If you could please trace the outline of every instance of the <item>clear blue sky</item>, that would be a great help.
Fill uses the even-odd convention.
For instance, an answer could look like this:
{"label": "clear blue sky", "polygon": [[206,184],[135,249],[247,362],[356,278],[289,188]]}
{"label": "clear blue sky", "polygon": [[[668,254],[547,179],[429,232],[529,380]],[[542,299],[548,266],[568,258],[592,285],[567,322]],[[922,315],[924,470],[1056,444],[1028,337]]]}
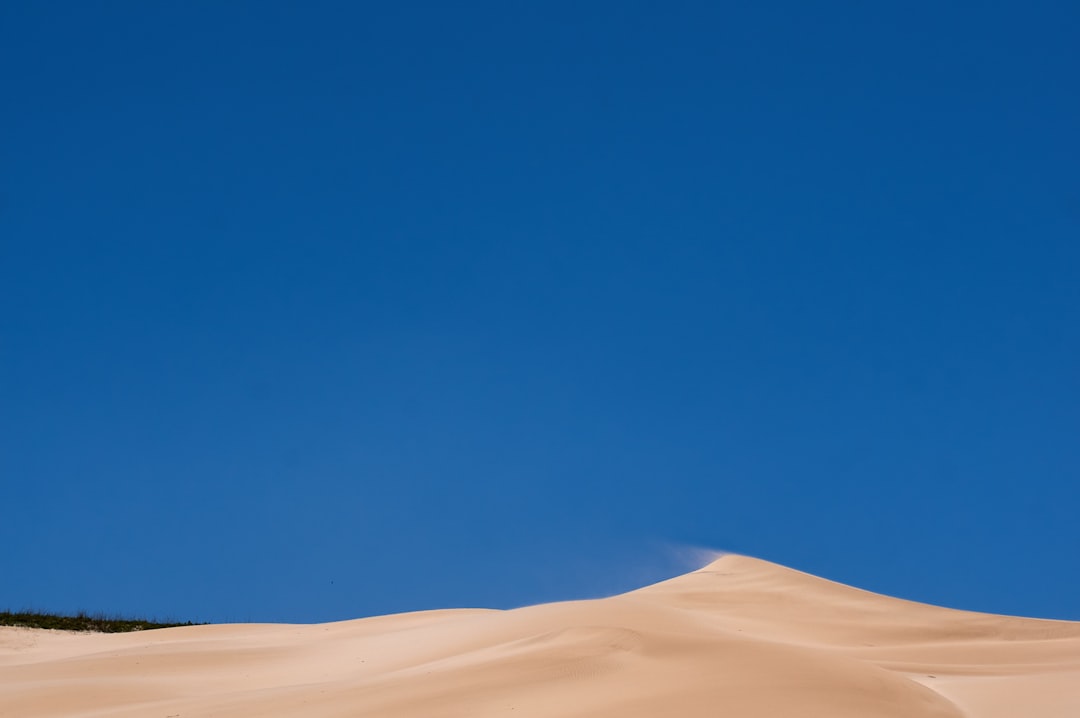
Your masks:
{"label": "clear blue sky", "polygon": [[1080,619],[1080,5],[1067,2],[444,3],[116,2],[3,3],[0,9],[0,516],[0,608],[88,609],[216,621],[316,621],[443,606],[506,606],[614,592],[682,570],[670,547],[705,546],[747,553],[880,592],[970,609]]}

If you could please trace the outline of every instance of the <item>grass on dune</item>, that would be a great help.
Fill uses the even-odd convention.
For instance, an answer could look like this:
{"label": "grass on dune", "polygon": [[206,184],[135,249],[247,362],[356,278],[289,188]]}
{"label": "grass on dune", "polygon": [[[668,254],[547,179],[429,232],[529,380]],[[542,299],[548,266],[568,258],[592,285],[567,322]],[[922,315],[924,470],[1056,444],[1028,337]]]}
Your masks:
{"label": "grass on dune", "polygon": [[90,632],[115,633],[147,630],[183,626],[200,625],[190,621],[182,623],[170,622],[160,622],[128,617],[107,616],[103,614],[89,614],[82,612],[72,615],[64,615],[31,611],[16,612],[0,611],[0,626],[10,626]]}

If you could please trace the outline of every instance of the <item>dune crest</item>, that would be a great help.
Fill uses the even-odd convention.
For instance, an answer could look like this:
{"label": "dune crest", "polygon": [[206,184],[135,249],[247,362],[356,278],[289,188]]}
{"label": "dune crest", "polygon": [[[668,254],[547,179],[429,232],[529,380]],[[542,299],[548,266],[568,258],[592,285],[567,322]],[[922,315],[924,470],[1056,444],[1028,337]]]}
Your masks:
{"label": "dune crest", "polygon": [[253,716],[518,717],[798,716],[809,718],[1060,718],[1080,715],[1080,623],[990,615],[936,607],[875,594],[753,558],[728,553],[696,571],[611,598],[538,605],[512,610],[443,610],[314,625],[232,625],[183,627],[131,634],[79,634],[0,627],[0,718],[120,716]]}

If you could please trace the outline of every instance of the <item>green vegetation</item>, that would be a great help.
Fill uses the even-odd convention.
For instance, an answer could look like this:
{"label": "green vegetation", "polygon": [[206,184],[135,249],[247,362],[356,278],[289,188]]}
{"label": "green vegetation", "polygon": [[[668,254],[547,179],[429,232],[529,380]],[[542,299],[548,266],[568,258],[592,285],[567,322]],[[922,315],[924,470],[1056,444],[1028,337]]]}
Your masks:
{"label": "green vegetation", "polygon": [[109,616],[102,614],[89,615],[83,612],[70,616],[27,611],[21,612],[0,611],[0,626],[11,626],[91,632],[113,633],[137,631],[182,626],[201,625],[189,621],[185,623],[165,623],[140,619]]}

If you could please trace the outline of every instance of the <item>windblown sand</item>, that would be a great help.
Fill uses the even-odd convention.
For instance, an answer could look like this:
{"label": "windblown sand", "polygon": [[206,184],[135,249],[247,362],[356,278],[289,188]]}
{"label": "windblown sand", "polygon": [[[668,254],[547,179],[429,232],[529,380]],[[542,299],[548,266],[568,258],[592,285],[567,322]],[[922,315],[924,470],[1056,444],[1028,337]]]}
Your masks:
{"label": "windblown sand", "polygon": [[541,605],[513,610],[446,610],[387,616],[320,625],[228,625],[184,627],[129,634],[84,634],[0,627],[0,715],[4,718],[56,717],[371,717],[552,718],[714,717],[823,718],[1076,718],[1080,717],[1080,623],[997,616],[952,610],[876,595],[756,559],[728,554],[698,571],[612,598]]}

